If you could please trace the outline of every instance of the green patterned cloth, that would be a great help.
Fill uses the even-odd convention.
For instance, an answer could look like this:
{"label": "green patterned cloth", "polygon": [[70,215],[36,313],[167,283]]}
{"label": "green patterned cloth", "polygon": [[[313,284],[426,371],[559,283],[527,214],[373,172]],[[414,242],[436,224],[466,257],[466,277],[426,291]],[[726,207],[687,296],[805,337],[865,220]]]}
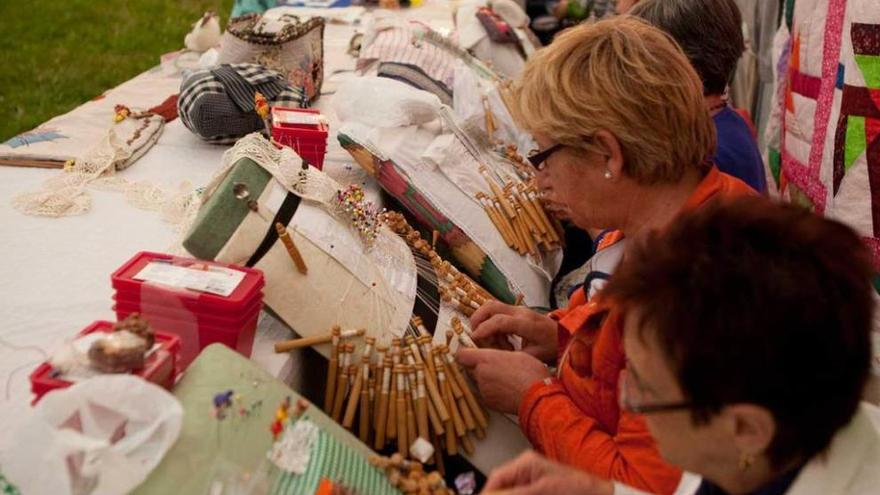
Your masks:
{"label": "green patterned cloth", "polygon": [[[322,475],[332,480],[341,479],[355,487],[379,487],[375,491],[364,489],[358,492],[380,495],[398,493],[386,483],[382,485],[379,472],[368,465],[367,458],[374,452],[312,404],[305,415],[320,429],[319,443],[312,452],[307,473],[302,476],[286,475],[268,461],[267,454],[273,442],[270,428],[278,405],[288,396],[294,405],[301,396],[236,352],[220,344],[211,344],[193,361],[173,392],[184,408],[183,426],[179,439],[144,483],[134,491],[134,495],[207,494],[212,486],[221,483],[229,489],[242,479],[266,477],[267,487],[276,487],[271,493],[279,495],[312,495]],[[241,396],[242,403],[247,407],[260,400],[262,405],[254,408],[250,416],[241,418],[232,410],[224,421],[218,421],[211,415],[213,396],[226,390],[232,390]],[[310,376],[316,380],[323,380],[324,376]]]}
{"label": "green patterned cloth", "polygon": [[[283,473],[277,479],[271,493],[275,495],[289,495],[312,494],[316,491],[322,478],[327,478],[359,493],[380,495],[387,494],[395,494],[400,493],[388,483],[388,479],[381,471],[369,464],[365,457],[321,429],[316,444],[313,448],[307,470],[301,475]],[[307,413],[304,418],[312,420]]]}

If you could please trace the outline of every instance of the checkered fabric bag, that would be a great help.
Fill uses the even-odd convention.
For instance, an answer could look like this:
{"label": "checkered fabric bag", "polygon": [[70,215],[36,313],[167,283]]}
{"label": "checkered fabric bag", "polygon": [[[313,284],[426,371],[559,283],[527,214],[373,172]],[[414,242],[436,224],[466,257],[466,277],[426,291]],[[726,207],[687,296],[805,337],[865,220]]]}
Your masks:
{"label": "checkered fabric bag", "polygon": [[254,110],[254,94],[258,91],[264,95],[271,106],[301,107],[306,103],[302,90],[291,87],[282,75],[277,72],[255,64],[239,64],[226,64],[207,70],[196,71],[182,81],[178,104],[178,113],[185,126],[206,141],[221,144],[230,143],[247,134],[264,129],[264,124]]}

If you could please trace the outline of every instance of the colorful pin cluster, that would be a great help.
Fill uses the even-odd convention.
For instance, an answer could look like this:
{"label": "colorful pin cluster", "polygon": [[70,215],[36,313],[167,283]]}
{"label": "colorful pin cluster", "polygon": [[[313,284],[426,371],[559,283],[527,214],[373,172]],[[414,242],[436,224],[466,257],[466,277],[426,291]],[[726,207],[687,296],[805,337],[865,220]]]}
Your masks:
{"label": "colorful pin cluster", "polygon": [[347,188],[337,191],[337,204],[341,211],[348,216],[352,226],[367,246],[371,246],[377,235],[380,224],[379,217],[381,211],[370,201],[365,198],[364,192],[361,186],[356,184],[351,184]]}
{"label": "colorful pin cluster", "polygon": [[235,394],[233,390],[227,390],[217,394],[213,398],[213,406],[212,415],[218,420],[224,420],[227,416],[229,410],[235,410],[239,417],[249,417],[255,409],[259,408],[262,404],[262,400],[258,400],[252,403],[247,408],[243,403],[241,395]]}
{"label": "colorful pin cluster", "polygon": [[277,440],[280,435],[288,424],[300,416],[308,407],[309,403],[301,398],[297,401],[295,411],[291,415],[291,399],[288,395],[279,405],[275,413],[274,419],[270,427],[270,430],[273,436],[273,441]]}

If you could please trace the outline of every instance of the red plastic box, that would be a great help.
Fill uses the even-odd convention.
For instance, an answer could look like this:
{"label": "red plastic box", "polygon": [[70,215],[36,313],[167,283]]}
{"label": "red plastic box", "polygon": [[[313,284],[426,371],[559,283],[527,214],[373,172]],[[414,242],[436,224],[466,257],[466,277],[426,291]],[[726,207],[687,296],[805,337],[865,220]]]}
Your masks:
{"label": "red plastic box", "polygon": [[311,109],[272,107],[272,135],[274,140],[283,145],[289,146],[295,150],[299,156],[318,169],[322,169],[327,146],[329,127],[317,109]]}
{"label": "red plastic box", "polygon": [[176,308],[151,304],[147,301],[128,298],[122,293],[118,292],[112,296],[117,312],[124,312],[128,314],[134,312],[142,313],[150,322],[150,316],[158,316],[163,318],[184,321],[196,322],[210,326],[227,329],[244,328],[253,317],[259,314],[263,306],[261,300],[257,299],[239,314],[231,315],[225,315],[221,313],[196,313]]}
{"label": "red plastic box", "polygon": [[[236,315],[256,298],[262,299],[262,289],[265,284],[262,271],[236,265],[219,263],[152,252],[139,252],[111,275],[112,286],[118,293],[144,300],[144,292],[159,291],[166,293],[172,293],[182,302],[182,306],[192,311],[206,310],[216,314]],[[192,267],[205,266],[214,266],[228,268],[245,272],[245,277],[232,294],[227,297],[214,294],[147,283],[133,278],[148,264],[153,261],[163,261],[178,266]]]}
{"label": "red plastic box", "polygon": [[[212,343],[222,343],[249,358],[252,351],[257,322],[262,308],[262,289],[265,284],[262,272],[249,268],[148,252],[141,252],[127,262],[112,275],[112,285],[116,289],[114,310],[120,320],[134,312],[140,313],[158,330],[175,334],[181,339],[180,364],[183,370],[194,359],[203,348]],[[222,267],[244,272],[244,278],[228,296],[224,296],[177,287],[142,281],[134,278],[145,266],[154,261],[191,268]]]}
{"label": "red plastic box", "polygon": [[[146,358],[144,368],[131,373],[170,390],[173,386],[177,376],[181,370],[178,366],[178,358],[180,347],[180,340],[176,335],[155,331],[155,339],[160,347]],[[36,396],[32,403],[36,403],[47,393],[53,390],[68,387],[74,383],[52,376],[54,368],[47,362],[42,364],[30,375],[31,389]],[[107,321],[96,321],[79,333],[79,337],[96,332],[109,333],[113,332],[114,323]]]}
{"label": "red plastic box", "polygon": [[228,327],[212,326],[201,321],[198,316],[188,320],[182,320],[171,317],[164,317],[155,312],[146,312],[142,309],[118,304],[112,308],[120,320],[135,312],[140,313],[156,329],[178,336],[182,342],[179,356],[181,369],[185,369],[198,355],[201,350],[213,343],[221,343],[247,357],[251,356],[259,315],[259,311],[252,314],[247,321],[240,326]]}

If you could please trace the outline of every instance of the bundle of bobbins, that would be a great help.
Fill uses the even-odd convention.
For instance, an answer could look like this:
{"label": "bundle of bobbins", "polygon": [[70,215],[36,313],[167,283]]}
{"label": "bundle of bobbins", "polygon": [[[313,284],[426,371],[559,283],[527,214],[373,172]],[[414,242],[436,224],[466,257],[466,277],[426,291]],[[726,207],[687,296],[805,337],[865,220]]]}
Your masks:
{"label": "bundle of bobbins", "polygon": [[434,232],[434,240],[430,243],[422,238],[420,233],[409,225],[403,215],[397,212],[387,212],[383,214],[384,221],[393,231],[406,241],[411,248],[419,253],[430,261],[437,276],[438,284],[438,291],[443,301],[451,305],[467,316],[471,316],[482,304],[493,298],[486,290],[450,263],[442,259],[434,249],[439,234]]}
{"label": "bundle of bobbins", "polygon": [[523,182],[506,182],[503,187],[498,185],[496,179],[492,178],[485,167],[481,166],[479,170],[490,187],[491,194],[480,192],[476,193],[475,198],[480,204],[509,247],[520,254],[536,256],[541,252],[548,252],[561,248],[563,240],[561,226],[553,217],[547,214],[541,204],[533,180],[527,184]]}
{"label": "bundle of bobbins", "polygon": [[[327,414],[377,451],[394,450],[401,459],[414,459],[434,466],[444,474],[443,453],[453,457],[461,452],[473,453],[475,439],[484,439],[488,425],[488,415],[481,406],[450,350],[457,346],[477,347],[459,318],[452,318],[445,342],[435,345],[434,338],[419,317],[413,316],[403,338],[396,337],[383,345],[360,329],[343,330],[335,325],[327,334],[275,343],[275,352],[286,352],[301,347],[331,343],[330,358],[325,392],[324,409]],[[434,249],[438,236],[435,231],[433,242],[429,243],[396,212],[383,213],[383,220],[434,268],[441,298],[467,316],[493,296],[437,254]],[[354,339],[363,338],[362,351],[356,357]]]}
{"label": "bundle of bobbins", "polygon": [[434,464],[444,473],[442,451],[453,457],[461,451],[472,454],[474,447],[472,438],[483,439],[488,425],[488,416],[478,402],[462,371],[449,350],[455,346],[476,347],[460,320],[454,318],[451,322],[453,330],[447,331],[445,344],[434,345],[433,338],[419,317],[413,317],[404,338],[391,338],[391,345],[377,345],[374,338],[366,336],[361,356],[355,357],[355,346],[350,340],[364,336],[364,330],[343,331],[338,327],[331,328],[331,334],[281,343],[284,349],[331,341],[331,350],[324,405],[325,412],[344,427],[357,434],[361,440],[379,451],[389,448],[395,449],[400,456]]}
{"label": "bundle of bobbins", "polygon": [[388,477],[391,484],[406,494],[443,495],[454,495],[455,492],[447,487],[441,474],[437,471],[425,472],[423,465],[418,462],[407,460],[398,454],[394,454],[389,457],[373,456],[368,461],[374,466],[384,471]]}
{"label": "bundle of bobbins", "polygon": [[[434,345],[434,339],[420,318],[413,317],[404,338],[392,337],[390,346],[378,344],[361,329],[342,331],[337,325],[326,335],[303,338],[276,344],[276,349],[284,350],[327,342],[332,343],[325,393],[324,410],[331,417],[377,451],[393,447],[401,456],[435,464],[444,473],[442,451],[453,457],[461,451],[472,454],[474,447],[472,438],[483,439],[488,425],[488,416],[481,406],[449,349],[456,346],[477,347],[459,319],[453,318],[444,344]],[[363,352],[356,358],[353,339],[364,337]]]}
{"label": "bundle of bobbins", "polygon": [[495,134],[497,126],[487,96],[483,95],[482,100],[489,143],[500,157],[514,167],[516,173],[512,174],[488,161],[479,165],[478,170],[489,187],[489,194],[482,192],[475,193],[474,198],[481,206],[509,247],[522,255],[538,256],[540,252],[548,252],[561,248],[564,242],[564,236],[561,224],[553,216],[546,213],[540,200],[536,185],[535,170],[520,154],[516,145],[495,138]]}

